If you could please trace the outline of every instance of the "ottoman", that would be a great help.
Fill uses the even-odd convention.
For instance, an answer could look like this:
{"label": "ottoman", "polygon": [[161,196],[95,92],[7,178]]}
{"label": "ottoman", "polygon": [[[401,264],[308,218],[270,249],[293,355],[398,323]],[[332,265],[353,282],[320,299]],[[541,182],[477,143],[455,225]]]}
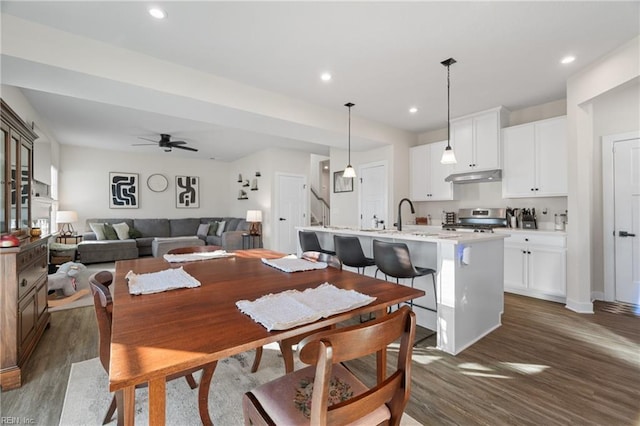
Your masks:
{"label": "ottoman", "polygon": [[164,238],[156,237],[152,242],[152,253],[154,257],[161,257],[171,249],[195,246],[201,246],[205,244],[204,241],[196,236],[186,236],[182,237],[168,237]]}
{"label": "ottoman", "polygon": [[129,239],[125,240],[92,240],[80,242],[77,246],[78,259],[82,264],[108,262],[129,259],[134,259],[138,258],[138,248],[134,239]]}

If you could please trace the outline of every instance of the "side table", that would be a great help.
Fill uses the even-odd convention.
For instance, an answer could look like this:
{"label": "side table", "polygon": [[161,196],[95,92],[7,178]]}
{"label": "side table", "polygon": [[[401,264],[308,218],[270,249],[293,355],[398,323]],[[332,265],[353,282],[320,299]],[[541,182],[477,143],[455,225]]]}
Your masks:
{"label": "side table", "polygon": [[260,234],[255,235],[246,233],[242,235],[242,241],[243,249],[247,249],[260,248],[262,247],[262,243],[261,236]]}
{"label": "side table", "polygon": [[56,242],[64,244],[77,244],[82,241],[83,237],[82,235],[58,235],[56,241]]}

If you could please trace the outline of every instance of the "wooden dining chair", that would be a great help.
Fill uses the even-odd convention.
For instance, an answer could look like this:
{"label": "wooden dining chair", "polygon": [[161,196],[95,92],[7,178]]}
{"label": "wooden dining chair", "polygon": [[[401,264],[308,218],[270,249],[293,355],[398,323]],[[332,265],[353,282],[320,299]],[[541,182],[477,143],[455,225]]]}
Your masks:
{"label": "wooden dining chair", "polygon": [[[285,366],[285,373],[289,373],[293,372],[294,365],[293,356],[293,346],[297,344],[305,337],[316,332],[317,331],[302,334],[278,342],[283,358]],[[315,262],[325,262],[330,267],[342,270],[342,264],[337,257],[326,253],[313,251],[309,251],[302,254],[302,258],[308,260]],[[254,373],[258,370],[261,360],[263,352],[263,347],[256,348],[254,362],[250,371]]]}
{"label": "wooden dining chair", "polygon": [[[90,276],[89,281],[94,297],[94,303],[99,332],[99,356],[102,366],[108,374],[109,372],[112,324],[112,315],[113,303],[111,294],[109,288],[113,280],[113,274],[109,271],[100,271]],[[208,397],[211,381],[215,367],[215,362],[202,367],[196,368],[168,377],[167,381],[184,377],[191,389],[196,389],[198,385],[193,377],[193,373],[201,369],[203,370],[199,392],[199,412],[202,423],[206,425],[212,424],[208,409]],[[117,407],[115,393],[102,424],[110,422]],[[139,388],[146,387],[146,383],[135,387]]]}
{"label": "wooden dining chair", "polygon": [[[262,385],[243,396],[243,410],[245,425],[299,425],[303,424],[320,425],[349,424],[377,425],[381,424],[398,425],[410,395],[412,345],[416,330],[415,314],[406,306],[393,313],[365,323],[316,333],[300,341],[299,352],[301,361],[310,366]],[[400,338],[396,370],[381,382],[369,388],[341,363],[381,351]],[[384,377],[384,371],[378,371],[378,377]]]}

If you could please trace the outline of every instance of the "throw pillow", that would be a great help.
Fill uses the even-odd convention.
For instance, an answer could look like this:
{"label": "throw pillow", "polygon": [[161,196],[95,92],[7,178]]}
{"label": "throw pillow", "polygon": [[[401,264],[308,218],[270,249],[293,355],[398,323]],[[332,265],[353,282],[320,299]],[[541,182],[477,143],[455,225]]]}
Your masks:
{"label": "throw pillow", "polygon": [[226,222],[224,221],[220,221],[218,224],[218,228],[216,232],[217,237],[218,236],[222,236],[222,234],[223,234]]}
{"label": "throw pillow", "polygon": [[215,221],[209,223],[208,235],[215,236],[213,235],[217,235],[217,230],[219,226],[219,222]]}
{"label": "throw pillow", "polygon": [[117,234],[113,226],[110,224],[105,223],[104,226],[104,233],[105,239],[110,240],[117,240],[119,239]]}
{"label": "throw pillow", "polygon": [[208,233],[210,225],[208,224],[210,223],[205,223],[199,225],[196,235],[199,237],[206,237]]}
{"label": "throw pillow", "polygon": [[124,222],[116,224],[112,225],[117,235],[118,239],[123,240],[128,239],[129,237],[129,226]]}
{"label": "throw pillow", "polygon": [[96,235],[96,239],[99,240],[105,240],[104,227],[104,223],[90,223],[89,225],[91,229]]}
{"label": "throw pillow", "polygon": [[143,236],[142,232],[134,228],[130,228],[129,233],[129,237],[133,239],[140,238],[144,237]]}

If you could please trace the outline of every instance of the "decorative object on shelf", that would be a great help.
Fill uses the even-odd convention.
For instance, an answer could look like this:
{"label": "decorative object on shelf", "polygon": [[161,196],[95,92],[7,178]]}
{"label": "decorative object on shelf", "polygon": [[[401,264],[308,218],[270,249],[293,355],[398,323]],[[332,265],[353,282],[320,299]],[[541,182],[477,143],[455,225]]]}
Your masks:
{"label": "decorative object on shelf", "polygon": [[130,173],[110,172],[110,185],[109,208],[139,208],[138,195],[138,173]]}
{"label": "decorative object on shelf", "polygon": [[260,171],[256,171],[255,174],[256,177],[261,177],[261,175]]}
{"label": "decorative object on shelf", "polygon": [[243,182],[242,175],[243,174],[239,174],[238,177],[237,183],[238,181],[238,183],[242,183]]}
{"label": "decorative object on shelf", "polygon": [[447,146],[444,151],[441,160],[441,164],[455,164],[457,163],[454,152],[450,145],[450,66],[458,61],[450,57],[449,59],[442,61],[441,64],[447,67]]}
{"label": "decorative object on shelf", "polygon": [[168,179],[164,175],[160,174],[151,174],[147,180],[147,186],[151,191],[156,192],[161,192],[165,191],[168,187]]}
{"label": "decorative object on shelf", "polygon": [[250,227],[249,234],[252,235],[261,235],[262,210],[248,210],[246,216],[246,221],[250,223]]}
{"label": "decorative object on shelf", "polygon": [[253,191],[257,191],[258,189],[258,184],[257,179],[254,178],[252,181],[251,190]]}
{"label": "decorative object on shelf", "polygon": [[20,240],[14,235],[9,234],[5,235],[0,236],[0,247],[16,247],[20,245]]}
{"label": "decorative object on shelf", "polygon": [[[348,102],[344,106],[348,107],[349,112],[348,129],[348,164],[343,173],[343,178],[355,178],[356,174],[354,169],[351,164],[350,159],[350,155],[351,151],[350,147],[351,125],[351,109],[355,104]],[[341,192],[346,192],[344,191],[338,191]],[[351,191],[354,189],[352,187]],[[353,185],[353,182],[350,183]]]}
{"label": "decorative object on shelf", "polygon": [[38,227],[32,227],[30,231],[31,238],[32,237],[40,237],[42,234],[42,230]]}
{"label": "decorative object on shelf", "polygon": [[194,176],[176,176],[176,208],[199,208],[199,178]]}
{"label": "decorative object on shelf", "polygon": [[246,181],[245,179],[242,186],[245,187],[250,187],[250,182],[247,178]]}
{"label": "decorative object on shelf", "polygon": [[239,190],[238,195],[238,200],[247,200],[248,198],[247,193],[243,190]]}
{"label": "decorative object on shelf", "polygon": [[70,236],[76,234],[72,224],[78,221],[78,217],[77,212],[73,211],[58,211],[56,214],[56,223],[60,225],[59,230],[60,235],[65,236]]}
{"label": "decorative object on shelf", "polygon": [[334,172],[334,193],[349,192],[353,192],[353,178],[348,178],[344,177],[344,171]]}

